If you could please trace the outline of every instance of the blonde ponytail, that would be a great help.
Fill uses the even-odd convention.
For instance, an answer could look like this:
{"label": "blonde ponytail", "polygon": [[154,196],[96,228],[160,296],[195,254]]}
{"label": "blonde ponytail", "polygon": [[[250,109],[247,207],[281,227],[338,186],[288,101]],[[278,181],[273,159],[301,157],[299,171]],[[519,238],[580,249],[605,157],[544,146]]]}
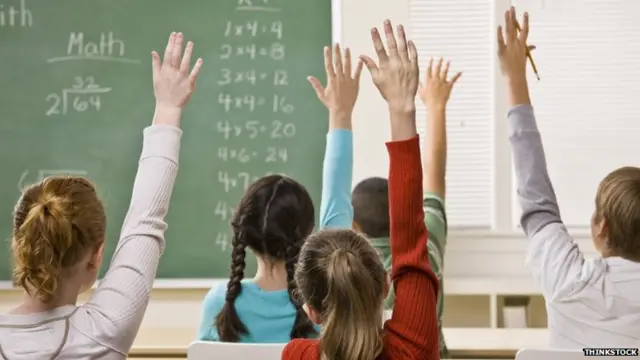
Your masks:
{"label": "blonde ponytail", "polygon": [[376,252],[364,237],[350,230],[324,230],[309,237],[302,248],[295,276],[299,291],[307,305],[322,315],[322,332],[320,338],[320,349],[323,360],[373,360],[383,352],[383,344],[381,332],[382,316],[382,304],[385,297],[386,281],[386,272]]}
{"label": "blonde ponytail", "polygon": [[323,355],[326,360],[373,360],[381,353],[383,347],[380,330],[380,324],[382,323],[381,300],[375,281],[355,254],[343,249],[335,251],[332,255],[327,268],[327,279],[329,283],[329,290],[325,300],[325,309],[323,313],[323,331],[320,342]]}
{"label": "blonde ponytail", "polygon": [[104,210],[96,195],[93,185],[83,178],[53,177],[44,180],[41,184],[33,185],[25,190],[15,209],[12,243],[13,273],[14,282],[25,289],[31,296],[45,303],[53,301],[66,270],[77,263],[89,247],[103,241],[105,226]]}

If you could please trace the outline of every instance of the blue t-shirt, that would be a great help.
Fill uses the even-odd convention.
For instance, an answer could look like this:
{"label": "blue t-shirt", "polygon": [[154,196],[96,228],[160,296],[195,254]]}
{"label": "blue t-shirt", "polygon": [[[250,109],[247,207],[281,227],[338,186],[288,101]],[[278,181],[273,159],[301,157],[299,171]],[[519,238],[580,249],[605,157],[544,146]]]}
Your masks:
{"label": "blue t-shirt", "polygon": [[[241,321],[247,328],[249,333],[240,337],[240,343],[287,343],[291,340],[290,334],[294,324],[296,315],[296,310],[290,299],[287,290],[265,291],[260,288],[251,280],[246,280],[241,283],[242,290],[235,302],[236,310]],[[220,341],[215,324],[215,318],[224,306],[227,287],[226,284],[221,284],[209,291],[203,302],[203,317],[198,333],[198,340],[207,341]]]}

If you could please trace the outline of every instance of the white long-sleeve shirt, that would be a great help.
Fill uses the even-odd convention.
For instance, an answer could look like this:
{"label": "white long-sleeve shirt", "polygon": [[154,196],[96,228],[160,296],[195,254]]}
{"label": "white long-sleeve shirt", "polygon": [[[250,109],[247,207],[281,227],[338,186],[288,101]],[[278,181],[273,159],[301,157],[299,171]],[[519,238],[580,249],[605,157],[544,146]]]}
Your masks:
{"label": "white long-sleeve shirt", "polygon": [[164,249],[165,218],[178,168],[179,149],[182,132],[178,127],[155,125],[144,129],[144,143],[132,194],[131,203],[123,225],[119,241],[108,271],[88,302],[81,306],[63,306],[47,312],[23,315],[0,315],[0,360],[50,360],[54,359],[119,360],[125,359],[135,339],[148,304],[160,257]]}
{"label": "white long-sleeve shirt", "polygon": [[522,209],[521,224],[529,240],[527,255],[527,264],[541,288],[546,301],[550,334],[550,346],[554,348],[573,349],[587,347],[640,347],[640,264],[618,257],[585,259],[582,253],[562,222],[555,194],[548,174],[543,146],[534,116],[533,108],[529,105],[520,105],[509,111],[510,141],[514,160],[519,204]]}

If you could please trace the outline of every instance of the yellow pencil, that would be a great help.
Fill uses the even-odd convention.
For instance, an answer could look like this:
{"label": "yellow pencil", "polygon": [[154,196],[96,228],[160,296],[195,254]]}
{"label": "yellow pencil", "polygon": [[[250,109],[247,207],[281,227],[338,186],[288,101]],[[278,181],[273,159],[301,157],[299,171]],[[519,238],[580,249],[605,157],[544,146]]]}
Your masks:
{"label": "yellow pencil", "polygon": [[[536,76],[537,80],[540,80],[540,75],[539,77],[538,71],[530,51],[528,45],[525,44],[526,50],[526,54],[532,66],[532,68]],[[519,31],[521,31],[521,29],[519,24],[520,23],[516,21],[516,29]]]}

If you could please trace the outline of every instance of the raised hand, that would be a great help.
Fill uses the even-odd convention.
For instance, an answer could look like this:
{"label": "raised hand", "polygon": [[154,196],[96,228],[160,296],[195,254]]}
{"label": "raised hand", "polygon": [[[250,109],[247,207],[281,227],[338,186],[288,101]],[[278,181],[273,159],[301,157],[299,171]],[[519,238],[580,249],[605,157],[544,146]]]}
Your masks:
{"label": "raised hand", "polygon": [[433,59],[429,59],[428,65],[426,71],[424,85],[421,85],[419,89],[419,96],[421,100],[429,110],[444,110],[450,96],[453,87],[462,74],[461,72],[456,73],[449,81],[448,74],[450,66],[450,61],[446,62],[443,68],[443,59],[441,58],[434,68],[433,63]]}
{"label": "raised hand", "polygon": [[[503,34],[503,29],[500,25],[497,32],[498,54],[501,71],[507,80],[511,105],[525,104],[529,104],[530,102],[526,77],[527,45],[526,43],[529,32],[529,17],[526,12],[523,17],[521,32],[518,33],[518,24],[515,7],[511,7],[505,14],[505,28]],[[532,46],[528,49],[532,50],[536,47]]]}
{"label": "raised hand", "polygon": [[316,93],[317,97],[327,108],[330,114],[330,128],[336,128],[351,129],[351,116],[358,96],[360,75],[363,67],[362,61],[358,61],[355,71],[352,72],[351,55],[349,48],[345,49],[344,60],[342,57],[340,45],[334,44],[333,52],[329,47],[324,47],[324,59],[327,83],[324,87],[319,80],[313,76],[309,76],[308,79]]}
{"label": "raised hand", "polygon": [[361,57],[371,74],[374,83],[392,111],[415,111],[415,98],[419,81],[419,72],[417,51],[412,41],[407,41],[404,28],[401,24],[397,28],[397,40],[394,34],[391,22],[387,20],[383,23],[387,46],[386,50],[377,28],[371,29],[371,36],[378,59],[378,64],[368,56],[362,55]]}
{"label": "raised hand", "polygon": [[[526,77],[527,48],[527,41],[529,31],[529,18],[528,13],[524,13],[521,31],[518,31],[519,27],[516,15],[516,9],[512,7],[505,12],[505,25],[504,32],[502,26],[498,27],[497,37],[498,45],[498,54],[500,62],[500,67],[503,74],[508,77]],[[536,49],[533,45],[528,48],[530,50]]]}
{"label": "raised hand", "polygon": [[159,54],[155,51],[152,52],[152,64],[154,91],[156,100],[156,115],[153,122],[178,126],[179,124],[181,112],[189,101],[195,89],[196,81],[204,60],[198,59],[190,72],[193,43],[188,41],[183,55],[182,49],[184,38],[182,33],[177,33],[173,32],[170,36],[165,50],[164,59],[161,60]]}

